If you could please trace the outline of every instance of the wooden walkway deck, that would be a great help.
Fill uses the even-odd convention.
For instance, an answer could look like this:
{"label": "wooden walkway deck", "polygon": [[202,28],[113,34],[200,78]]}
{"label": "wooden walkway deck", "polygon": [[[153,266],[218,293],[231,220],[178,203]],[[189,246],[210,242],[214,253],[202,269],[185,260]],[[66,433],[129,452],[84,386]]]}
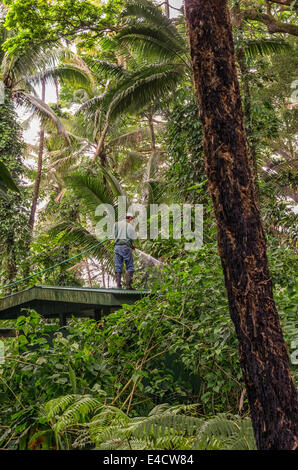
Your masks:
{"label": "wooden walkway deck", "polygon": [[145,296],[150,294],[150,291],[143,291],[119,289],[102,289],[71,287],[47,286],[35,286],[23,291],[9,295],[0,299],[0,320],[15,319],[21,315],[26,314],[26,309],[32,309],[41,315],[46,318],[59,318],[62,327],[66,324],[67,317],[75,316],[82,317],[91,317],[99,320],[102,316],[120,308],[125,304],[131,304]]}

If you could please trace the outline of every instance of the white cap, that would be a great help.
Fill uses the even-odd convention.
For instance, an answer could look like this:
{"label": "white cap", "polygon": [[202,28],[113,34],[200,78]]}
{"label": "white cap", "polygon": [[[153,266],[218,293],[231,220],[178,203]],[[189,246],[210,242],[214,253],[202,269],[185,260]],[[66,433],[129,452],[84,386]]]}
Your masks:
{"label": "white cap", "polygon": [[127,213],[126,216],[126,218],[134,218],[134,215],[131,213]]}

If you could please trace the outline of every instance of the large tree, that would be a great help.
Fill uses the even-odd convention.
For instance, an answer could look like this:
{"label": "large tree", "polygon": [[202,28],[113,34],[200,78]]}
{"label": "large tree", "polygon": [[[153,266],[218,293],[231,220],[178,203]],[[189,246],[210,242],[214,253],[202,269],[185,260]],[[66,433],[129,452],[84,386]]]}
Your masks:
{"label": "large tree", "polygon": [[255,199],[253,177],[249,167],[246,137],[235,60],[232,32],[227,0],[185,0],[185,10],[194,77],[204,135],[204,147],[209,185],[217,221],[218,233],[218,245],[224,273],[230,312],[239,342],[240,360],[247,391],[256,441],[259,449],[294,449],[298,447],[297,393],[290,374],[289,359],[273,297],[272,286],[266,254],[266,243],[258,207]]}

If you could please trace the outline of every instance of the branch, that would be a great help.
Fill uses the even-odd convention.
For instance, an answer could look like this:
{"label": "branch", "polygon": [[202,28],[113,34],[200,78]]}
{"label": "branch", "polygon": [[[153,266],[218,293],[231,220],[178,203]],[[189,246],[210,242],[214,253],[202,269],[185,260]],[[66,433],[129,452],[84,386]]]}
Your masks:
{"label": "branch", "polygon": [[[267,0],[268,2],[278,4],[284,6],[291,6],[291,5],[293,2],[293,0]],[[295,1],[297,2],[293,5],[292,6],[293,9],[298,9],[298,5],[297,0]]]}
{"label": "branch", "polygon": [[250,8],[242,12],[244,20],[248,20],[259,21],[266,25],[269,33],[271,34],[276,33],[284,33],[293,35],[298,37],[298,26],[291,23],[286,23],[278,21],[272,16],[268,14],[257,11],[253,8]]}

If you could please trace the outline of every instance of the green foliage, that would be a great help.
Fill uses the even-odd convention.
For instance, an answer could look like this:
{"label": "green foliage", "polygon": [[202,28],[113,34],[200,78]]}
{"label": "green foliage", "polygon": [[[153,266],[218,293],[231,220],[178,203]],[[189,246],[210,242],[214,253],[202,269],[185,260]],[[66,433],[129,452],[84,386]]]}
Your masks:
{"label": "green foliage", "polygon": [[[0,105],[0,159],[1,167],[6,169],[4,175],[4,181],[9,184],[9,188],[6,193],[5,198],[0,194],[0,218],[1,222],[0,233],[0,242],[1,250],[3,254],[0,262],[0,279],[5,282],[14,279],[21,261],[25,254],[25,248],[27,236],[26,225],[28,214],[28,197],[26,189],[21,188],[21,183],[23,172],[22,155],[23,145],[21,139],[21,132],[10,97],[9,91],[5,89],[5,103]],[[21,192],[15,192],[16,187],[15,183],[20,187]],[[7,170],[9,170],[15,182],[13,183],[10,176],[8,174]]]}
{"label": "green foliage", "polygon": [[155,449],[180,450],[196,449],[201,450],[251,450],[256,448],[250,419],[246,418],[242,419],[238,416],[224,415],[219,415],[208,420],[194,416],[196,411],[196,406],[171,406],[164,404],[154,407],[147,416],[130,417],[117,407],[106,405],[89,396],[82,396],[71,395],[60,397],[45,404],[44,408],[46,421],[51,423],[51,428],[55,434],[57,443],[63,448],[70,438],[69,431],[76,436],[72,437],[73,447],[82,449],[95,446],[97,450]]}
{"label": "green foliage", "polygon": [[[254,449],[254,444],[250,422],[223,416],[227,409],[236,416],[244,387],[239,364],[237,343],[227,308],[219,259],[214,244],[206,246],[203,251],[187,256],[177,247],[169,265],[151,281],[156,295],[143,299],[132,306],[127,306],[105,318],[101,326],[91,320],[74,320],[68,325],[69,335],[65,337],[56,323],[46,324],[35,314],[20,317],[17,324],[20,333],[17,339],[9,340],[6,363],[2,366],[0,378],[1,424],[9,423],[11,432],[2,436],[2,446],[17,447],[27,435],[27,446],[32,433],[43,432],[43,445],[56,445],[60,448],[88,448],[95,445],[101,449],[147,448],[166,449],[185,449],[194,447],[200,449]],[[272,246],[269,255],[275,290],[275,296],[288,346],[297,338],[296,300],[294,265],[294,255],[289,247]],[[190,403],[195,403],[193,423],[198,426],[193,434],[190,421],[179,414],[186,412]],[[160,407],[157,414],[151,411],[154,406],[166,402],[171,403],[171,409]],[[50,401],[50,405],[45,405],[46,413],[32,407],[32,402],[42,405]],[[242,416],[249,410],[245,399],[241,409]],[[179,412],[177,417],[172,417],[174,404]],[[76,432],[71,440],[69,430]],[[51,422],[51,433],[47,426]]]}
{"label": "green foliage", "polygon": [[3,195],[5,196],[7,192],[7,189],[11,189],[10,190],[15,192],[19,192],[19,190],[9,172],[3,162],[0,162],[0,192],[3,197]]}
{"label": "green foliage", "polygon": [[[217,253],[215,220],[207,191],[207,181],[204,171],[203,135],[190,75],[191,66],[185,28],[180,19],[168,20],[157,3],[145,0],[113,1],[73,1],[7,0],[6,28],[0,27],[0,40],[8,54],[1,53],[1,78],[5,81],[7,94],[5,104],[0,106],[0,185],[4,175],[9,187],[6,199],[0,197],[0,245],[3,255],[0,262],[0,277],[3,281],[21,278],[24,271],[39,271],[97,243],[95,208],[102,203],[114,205],[117,195],[127,195],[127,199],[158,202],[165,197],[170,201],[204,203],[204,247],[193,254],[183,249],[184,240],[145,240],[140,247],[160,262],[150,272],[142,270],[136,274],[136,285],[147,282],[153,294],[112,314],[100,321],[71,319],[66,330],[50,319],[46,321],[33,312],[23,312],[16,322],[17,337],[6,341],[6,362],[0,368],[0,447],[7,449],[74,449],[254,449],[255,445],[238,355],[237,340],[229,313],[220,260]],[[294,214],[287,198],[295,196],[297,106],[290,105],[291,84],[296,77],[296,47],[293,41],[269,36],[244,22],[234,33],[237,54],[242,50],[244,67],[239,75],[244,101],[249,143],[257,164],[262,215],[268,239],[268,251],[276,301],[289,354],[298,337],[294,242]],[[28,215],[28,191],[22,187],[25,154],[11,97],[46,122],[55,122],[55,129],[48,130],[41,194],[44,210],[40,211],[31,246],[33,255],[27,260],[26,230]],[[57,285],[82,285],[87,279],[74,273],[77,266],[73,264],[50,273],[37,281]],[[113,271],[112,245],[102,245],[91,253],[97,267],[93,285],[100,285],[99,265],[106,275]],[[52,86],[60,84],[60,99],[57,105],[47,106],[34,95],[34,88],[44,81]],[[59,48],[61,38],[75,42],[80,57]],[[102,137],[101,164],[91,158]],[[3,165],[8,169],[21,191],[13,194],[14,186]],[[292,374],[297,380],[297,370],[292,362]],[[287,18],[287,11],[279,11],[282,17]],[[34,170],[25,173],[32,179]]]}
{"label": "green foliage", "polygon": [[199,119],[196,99],[191,89],[181,89],[175,94],[174,105],[168,117],[166,141],[171,163],[168,172],[168,176],[173,185],[179,192],[181,198],[190,201],[202,203],[206,201],[206,194],[198,196],[193,192],[189,192],[188,188],[198,183],[206,182],[206,178],[204,170],[204,163],[202,127]]}
{"label": "green foliage", "polygon": [[208,420],[202,425],[196,437],[196,439],[193,445],[193,449],[200,450],[208,449],[217,450],[256,450],[256,446],[251,421],[249,418],[239,419],[239,416],[232,416],[220,414],[215,417]]}
{"label": "green foliage", "polygon": [[113,26],[114,16],[122,2],[113,0],[99,6],[95,2],[87,1],[82,2],[78,1],[68,0],[48,2],[37,0],[6,0],[9,9],[6,21],[6,27],[10,29],[19,29],[19,34],[15,37],[9,38],[4,47],[11,52],[22,51],[31,46],[32,42],[54,42],[63,37],[70,39],[74,38],[78,33],[81,33],[81,39],[88,39],[90,44],[95,41],[99,33]]}

